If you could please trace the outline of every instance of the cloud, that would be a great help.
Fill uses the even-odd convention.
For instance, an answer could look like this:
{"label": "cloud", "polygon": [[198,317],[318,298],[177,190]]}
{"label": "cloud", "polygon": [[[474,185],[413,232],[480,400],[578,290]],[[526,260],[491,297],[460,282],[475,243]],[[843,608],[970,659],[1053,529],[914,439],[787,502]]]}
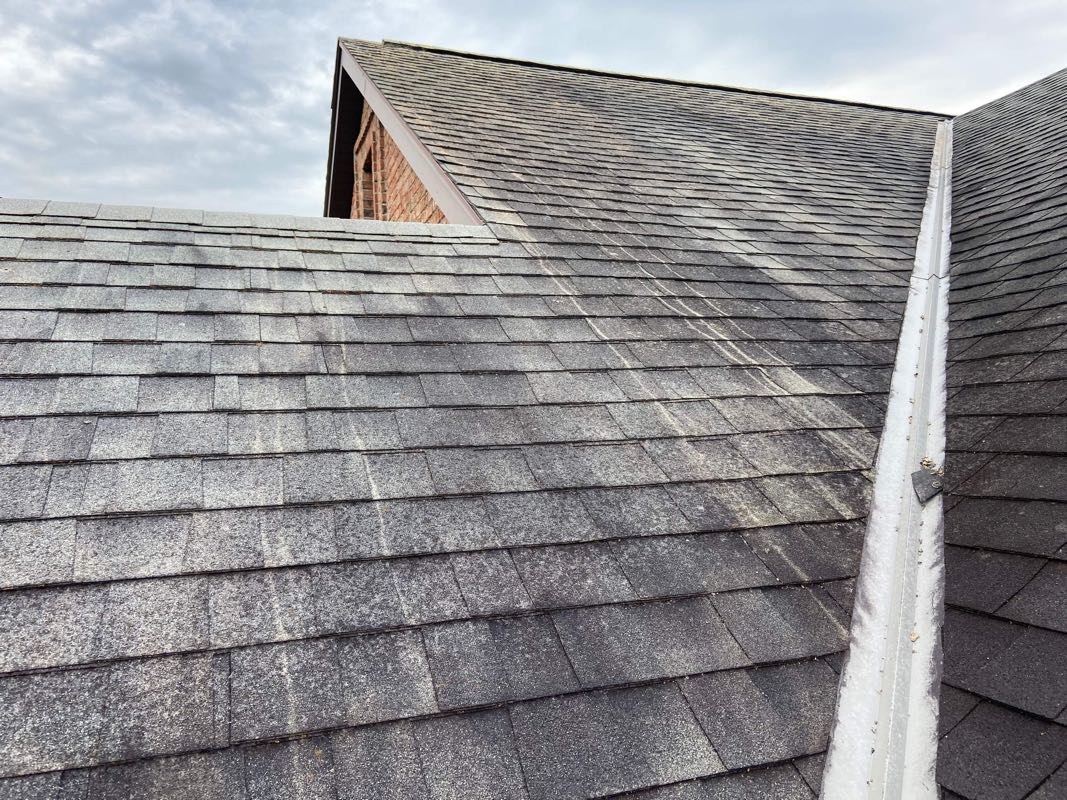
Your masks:
{"label": "cloud", "polygon": [[715,2],[490,2],[486,0],[330,0],[319,4],[193,0],[148,3],[129,0],[52,0],[0,10],[0,184],[2,195],[309,214],[320,213],[330,117],[329,107],[335,37],[390,38],[545,61],[735,85],[784,90],[954,112],[963,111],[1063,66],[1062,43],[1067,37],[1067,11],[1060,2],[1018,0],[1014,2],[872,3],[719,0]]}

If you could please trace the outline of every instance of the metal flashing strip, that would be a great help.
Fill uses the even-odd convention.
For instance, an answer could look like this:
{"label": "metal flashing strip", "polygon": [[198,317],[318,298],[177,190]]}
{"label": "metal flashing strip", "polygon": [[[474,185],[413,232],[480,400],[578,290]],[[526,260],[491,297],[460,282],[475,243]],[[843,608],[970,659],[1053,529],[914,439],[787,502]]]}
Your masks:
{"label": "metal flashing strip", "polygon": [[355,59],[346,47],[339,43],[340,64],[377,117],[382,123],[413,170],[444,214],[448,222],[453,224],[482,225],[484,221],[455,183],[382,93]]}
{"label": "metal flashing strip", "polygon": [[849,652],[840,683],[838,702],[822,787],[824,800],[937,798],[936,768],[938,696],[940,683],[944,580],[942,495],[938,491],[918,492],[913,482],[913,472],[935,472],[944,459],[951,190],[952,121],[938,123],[927,194],[892,379],[887,414],[876,461],[873,495],[855,595]]}

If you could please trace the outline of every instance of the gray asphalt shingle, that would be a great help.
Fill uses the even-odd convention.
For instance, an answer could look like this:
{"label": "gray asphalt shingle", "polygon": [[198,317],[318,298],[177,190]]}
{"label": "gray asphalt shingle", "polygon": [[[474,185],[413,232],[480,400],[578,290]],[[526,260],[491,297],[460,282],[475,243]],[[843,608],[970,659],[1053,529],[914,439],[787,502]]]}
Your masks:
{"label": "gray asphalt shingle", "polygon": [[669,783],[723,771],[723,766],[676,686],[666,685],[598,692],[535,701],[515,706],[510,712],[531,798],[577,798],[630,790],[660,783]]}
{"label": "gray asphalt shingle", "polygon": [[693,678],[683,685],[683,691],[703,729],[727,768],[732,769],[781,760],[820,751],[826,746],[833,714],[837,675],[823,661],[804,661],[792,665],[714,673]]}
{"label": "gray asphalt shingle", "polygon": [[1064,178],[1063,157],[1067,149],[1067,126],[1058,110],[1067,94],[1067,74],[1062,71],[962,116],[955,122],[954,147],[959,166],[954,172],[948,372],[951,386],[947,410],[947,474],[960,474],[949,486],[945,520],[946,580],[945,655],[940,714],[952,716],[963,694],[968,712],[939,741],[938,779],[944,788],[963,797],[1015,798],[1053,796],[1065,749],[1067,634],[1062,573],[1067,442],[1064,438],[1064,384],[1063,291],[1067,250],[1058,190]]}
{"label": "gray asphalt shingle", "polygon": [[566,651],[583,685],[592,687],[688,675],[743,666],[750,663],[708,600],[703,597],[686,600],[607,606],[558,612],[554,618]]}
{"label": "gray asphalt shingle", "polygon": [[[836,675],[819,656],[844,651],[873,458],[926,188],[935,116],[489,60],[403,46],[343,43],[489,225],[425,225],[0,200],[0,577],[13,590],[0,596],[0,793],[110,797],[505,798],[561,798],[656,790],[665,796],[802,795],[818,775],[836,694]],[[1016,535],[1016,547],[996,547],[989,534],[949,521],[953,543],[1049,557],[1063,546],[1050,494],[1017,487],[1058,474],[1052,462],[1030,457],[1042,436],[1011,426],[985,440],[1011,459],[972,477],[985,496],[958,505],[961,520],[987,513]],[[1057,572],[1042,568],[1005,603],[1002,614],[1045,633],[991,638],[1032,663],[1021,700],[998,685],[1011,660],[959,670],[948,679],[1057,721],[1051,605],[1060,595]],[[1027,352],[1015,337],[982,340],[987,309],[967,320],[972,379],[985,374],[985,362]],[[1024,407],[1057,419],[1056,360],[1036,364]],[[1011,400],[972,383],[949,401],[987,416],[1011,412]],[[1020,301],[1048,316],[1058,301],[1020,261]],[[1055,350],[1057,319],[1046,316],[1039,342]],[[999,495],[1048,497],[1049,507],[1015,504]],[[635,126],[635,108],[660,127]]]}

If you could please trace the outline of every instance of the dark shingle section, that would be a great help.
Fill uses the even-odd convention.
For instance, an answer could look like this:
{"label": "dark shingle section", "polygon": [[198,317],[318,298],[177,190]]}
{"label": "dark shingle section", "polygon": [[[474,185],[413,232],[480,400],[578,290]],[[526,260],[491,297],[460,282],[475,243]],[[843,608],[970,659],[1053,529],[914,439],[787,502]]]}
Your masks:
{"label": "dark shingle section", "polygon": [[[808,798],[826,738],[837,679],[822,659],[843,651],[871,466],[924,196],[936,118],[896,111],[529,66],[389,45],[356,45],[354,53],[487,220],[486,226],[431,226],[0,201],[0,581],[0,761],[0,791],[18,796],[267,798],[559,798],[689,787],[714,797],[760,792]],[[1059,584],[1052,572],[1014,603],[1013,619],[1032,621]],[[1049,537],[1031,533],[1031,549],[1053,547]]]}
{"label": "dark shingle section", "polygon": [[727,769],[734,769],[791,758],[824,750],[828,741],[836,691],[837,676],[825,662],[805,661],[793,665],[718,673],[694,678],[683,686],[686,697]]}
{"label": "dark shingle section", "polygon": [[723,766],[676,685],[663,685],[550,699],[517,706],[512,713],[515,734],[524,765],[531,798],[548,799],[596,796],[662,783],[668,783],[723,771]]}
{"label": "dark shingle section", "polygon": [[947,568],[944,681],[940,713],[959,723],[944,729],[939,751],[939,778],[943,786],[960,797],[1028,798],[1040,783],[1051,787],[1067,753],[1067,585],[1063,571],[1067,529],[1067,365],[1062,311],[1067,270],[1067,232],[1061,187],[1067,178],[1067,126],[1062,109],[1067,101],[1067,70],[962,116],[955,124],[947,474],[953,485],[946,512]]}

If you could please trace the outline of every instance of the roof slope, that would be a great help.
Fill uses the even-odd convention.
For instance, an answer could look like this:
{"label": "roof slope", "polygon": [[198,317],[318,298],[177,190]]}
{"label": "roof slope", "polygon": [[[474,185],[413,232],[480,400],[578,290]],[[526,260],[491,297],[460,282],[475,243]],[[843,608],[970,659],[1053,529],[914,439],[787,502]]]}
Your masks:
{"label": "roof slope", "polygon": [[[608,244],[619,247],[655,247],[669,238],[681,250],[772,255],[769,265],[818,270],[837,265],[831,258],[885,258],[913,257],[917,216],[923,203],[936,115],[672,82],[609,75],[439,51],[399,44],[340,40],[489,223],[522,224],[522,237],[551,245]],[[810,256],[829,257],[815,268]]]}
{"label": "roof slope", "polygon": [[717,792],[811,798],[819,779],[846,636],[872,464],[926,184],[936,117],[502,64],[389,46],[350,46],[488,220],[489,227],[420,226],[0,201],[0,577],[0,762],[7,796],[552,798]]}
{"label": "roof slope", "polygon": [[[1067,116],[1067,69],[964,116],[955,123],[956,152],[952,260],[948,478],[954,483],[946,509],[947,600],[939,780],[959,796],[1008,798],[1064,796],[1067,785],[1067,617],[1067,277]],[[1041,794],[1028,794],[1055,772]]]}

